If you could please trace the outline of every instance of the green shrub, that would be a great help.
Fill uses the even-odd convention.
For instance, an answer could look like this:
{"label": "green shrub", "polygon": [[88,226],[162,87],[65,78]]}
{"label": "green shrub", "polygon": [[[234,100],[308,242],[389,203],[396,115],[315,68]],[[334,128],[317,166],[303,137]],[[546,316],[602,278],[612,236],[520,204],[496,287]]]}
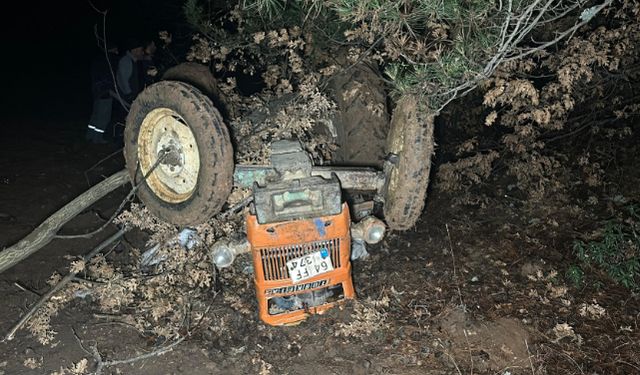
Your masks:
{"label": "green shrub", "polygon": [[603,223],[602,234],[595,240],[588,241],[576,240],[573,245],[573,251],[580,264],[571,266],[567,272],[567,278],[575,284],[581,284],[585,276],[585,271],[603,271],[615,282],[633,291],[640,291],[640,237],[638,233],[640,225],[639,205],[627,206],[622,218],[608,220]]}

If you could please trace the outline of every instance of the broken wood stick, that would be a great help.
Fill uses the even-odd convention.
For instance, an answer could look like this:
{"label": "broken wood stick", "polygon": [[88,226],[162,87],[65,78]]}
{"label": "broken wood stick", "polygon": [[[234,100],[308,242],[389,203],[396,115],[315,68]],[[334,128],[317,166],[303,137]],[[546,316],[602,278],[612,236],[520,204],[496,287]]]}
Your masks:
{"label": "broken wood stick", "polygon": [[0,273],[5,271],[37,251],[49,243],[54,238],[61,227],[77,215],[103,197],[112,191],[129,182],[129,175],[127,170],[122,170],[109,177],[91,188],[60,209],[48,218],[28,235],[17,243],[7,248],[0,252]]}
{"label": "broken wood stick", "polygon": [[[56,293],[76,277],[77,273],[71,271],[36,302],[24,316],[13,327],[7,334],[3,340],[4,341],[9,341],[13,339],[15,334],[22,326],[28,322],[28,321],[38,309]],[[123,228],[118,231],[98,245],[90,252],[83,257],[83,261],[86,263],[92,258],[112,243],[120,239],[127,230]]]}
{"label": "broken wood stick", "polygon": [[103,370],[108,367],[125,364],[129,364],[156,356],[160,356],[172,350],[183,341],[188,337],[186,336],[182,336],[169,344],[159,348],[151,352],[140,355],[135,357],[118,360],[103,361],[102,357],[97,350],[95,346],[91,348],[91,352],[88,352],[93,356],[97,363],[96,368],[93,374],[97,375],[101,375]]}

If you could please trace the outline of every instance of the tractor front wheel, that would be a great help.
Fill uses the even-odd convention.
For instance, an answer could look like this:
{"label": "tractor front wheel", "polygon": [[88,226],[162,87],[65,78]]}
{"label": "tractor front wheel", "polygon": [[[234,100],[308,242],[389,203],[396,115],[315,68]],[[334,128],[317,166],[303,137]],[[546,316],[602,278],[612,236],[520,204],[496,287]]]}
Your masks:
{"label": "tractor front wheel", "polygon": [[220,210],[227,199],[233,185],[233,151],[228,131],[219,113],[209,98],[190,85],[174,81],[161,81],[145,89],[134,101],[127,117],[124,152],[128,171],[134,184],[139,185],[138,196],[148,209],[157,216],[176,225],[193,225],[203,223]]}
{"label": "tractor front wheel", "polygon": [[393,113],[390,132],[387,142],[387,151],[391,160],[388,161],[390,169],[384,195],[384,217],[390,229],[397,230],[406,230],[412,228],[417,222],[424,208],[431,168],[431,159],[435,149],[434,134],[434,125],[435,115],[424,109],[419,108],[419,99],[409,93],[399,99]]}

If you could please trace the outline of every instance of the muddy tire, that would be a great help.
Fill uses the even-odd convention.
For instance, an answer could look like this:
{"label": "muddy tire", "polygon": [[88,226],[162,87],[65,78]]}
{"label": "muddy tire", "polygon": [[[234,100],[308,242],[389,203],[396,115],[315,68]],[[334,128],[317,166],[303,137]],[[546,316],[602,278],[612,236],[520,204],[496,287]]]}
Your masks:
{"label": "muddy tire", "polygon": [[366,166],[374,166],[381,167],[385,154],[385,147],[389,124],[389,118],[387,108],[387,96],[382,78],[377,68],[363,63],[333,77],[330,83],[329,91],[337,106],[336,116],[333,121],[337,136],[338,149],[334,156],[335,160],[334,164],[343,165]]}
{"label": "muddy tire", "polygon": [[162,80],[175,81],[186,83],[194,87],[211,99],[214,105],[223,116],[224,118],[228,118],[230,114],[230,110],[229,106],[217,85],[217,81],[208,66],[193,62],[186,62],[169,68],[162,76]]}
{"label": "muddy tire", "polygon": [[[161,81],[145,89],[132,104],[126,123],[124,152],[128,171],[134,184],[141,184],[137,195],[150,211],[159,217],[174,224],[183,226],[203,223],[219,211],[227,199],[232,187],[234,166],[230,137],[222,118],[210,99],[192,86],[181,82]],[[161,163],[157,162],[168,145],[174,152],[163,158]]]}
{"label": "muddy tire", "polygon": [[431,168],[431,159],[434,152],[434,115],[419,110],[416,98],[410,95],[405,95],[398,102],[393,114],[387,148],[390,158],[390,166],[389,176],[384,194],[384,217],[390,229],[395,230],[406,230],[412,228],[418,220],[424,207]]}

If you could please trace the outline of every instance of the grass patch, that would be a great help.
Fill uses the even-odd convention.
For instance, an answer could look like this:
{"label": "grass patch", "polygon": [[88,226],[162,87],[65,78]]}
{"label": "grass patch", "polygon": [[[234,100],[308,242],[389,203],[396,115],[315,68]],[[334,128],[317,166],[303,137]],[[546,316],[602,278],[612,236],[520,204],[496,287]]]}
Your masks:
{"label": "grass patch", "polygon": [[581,286],[592,273],[603,272],[616,283],[635,292],[640,290],[640,205],[631,205],[623,208],[621,217],[605,221],[592,240],[585,241],[576,239],[573,244],[573,252],[579,262],[570,266],[565,275],[570,282],[577,286]]}

